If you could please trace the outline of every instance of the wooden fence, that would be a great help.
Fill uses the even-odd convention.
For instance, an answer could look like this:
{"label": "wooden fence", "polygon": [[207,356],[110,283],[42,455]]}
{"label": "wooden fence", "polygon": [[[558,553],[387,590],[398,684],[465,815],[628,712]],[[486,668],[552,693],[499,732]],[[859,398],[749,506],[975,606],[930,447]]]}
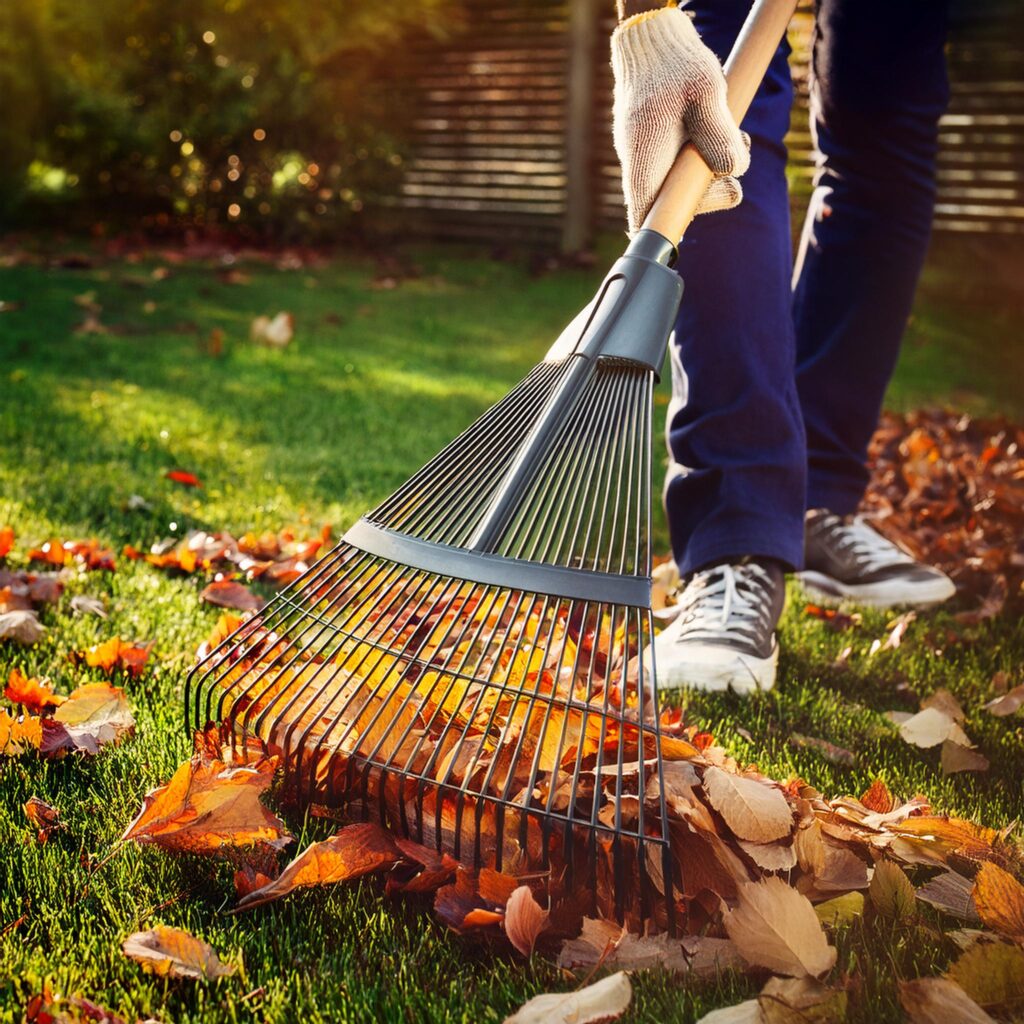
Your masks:
{"label": "wooden fence", "polygon": [[[396,202],[412,230],[438,237],[523,241],[574,251],[584,247],[597,230],[624,228],[619,171],[610,137],[611,76],[607,58],[609,34],[613,25],[612,0],[461,0],[460,28],[444,41],[423,40],[413,53],[408,72],[414,77],[417,107],[407,171]],[[1019,0],[993,0],[982,5],[984,16],[979,18],[977,0],[960,0],[955,6],[949,53],[952,99],[942,123],[936,232],[1011,235],[1024,242],[1024,24]],[[792,67],[797,96],[788,140],[795,223],[799,223],[811,186],[812,156],[807,114],[808,51],[813,15],[803,7],[791,27]]]}

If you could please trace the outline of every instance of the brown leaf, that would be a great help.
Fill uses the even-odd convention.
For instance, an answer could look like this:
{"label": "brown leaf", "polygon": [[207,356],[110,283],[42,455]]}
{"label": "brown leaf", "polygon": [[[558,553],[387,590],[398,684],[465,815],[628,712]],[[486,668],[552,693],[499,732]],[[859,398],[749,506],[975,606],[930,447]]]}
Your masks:
{"label": "brown leaf", "polygon": [[712,807],[719,812],[732,832],[739,838],[761,843],[770,842],[788,837],[794,832],[793,814],[788,802],[779,788],[770,782],[727,772],[712,765],[705,771],[703,785]]}
{"label": "brown leaf", "polygon": [[760,881],[739,887],[738,906],[726,915],[724,923],[728,934],[740,953],[751,965],[765,967],[777,973],[798,977],[819,977],[831,969],[836,960],[836,950],[828,942],[810,901],[777,876]]}
{"label": "brown leaf", "polygon": [[34,795],[24,805],[25,814],[29,821],[37,830],[37,841],[41,844],[46,843],[52,834],[61,827],[59,819],[59,812],[56,808],[49,805]]}
{"label": "brown leaf", "polygon": [[768,979],[757,1000],[761,1011],[763,1024],[802,1024],[806,1021],[813,1021],[819,1024],[840,1024],[847,1019],[847,995],[845,991],[829,987],[812,978],[774,978]]}
{"label": "brown leaf", "polygon": [[11,670],[4,691],[4,696],[13,703],[19,703],[35,714],[41,714],[60,706],[67,698],[54,693],[49,680],[25,676],[16,668]]}
{"label": "brown leaf", "polygon": [[250,328],[250,340],[255,343],[277,348],[284,348],[290,343],[294,334],[294,318],[290,313],[280,312],[275,317],[257,316],[252,322]]}
{"label": "brown leaf", "polygon": [[947,776],[955,773],[967,771],[976,772],[983,772],[988,770],[990,766],[989,760],[983,755],[971,747],[964,746],[951,740],[947,739],[942,744],[940,761],[943,775]]}
{"label": "brown leaf", "polygon": [[527,1002],[514,1014],[505,1019],[504,1024],[595,1024],[599,1021],[610,1021],[618,1018],[626,1011],[632,999],[632,987],[626,972],[620,971],[574,992],[538,995]]}
{"label": "brown leaf", "polygon": [[995,1024],[994,1020],[966,994],[960,986],[945,978],[921,978],[911,981],[899,983],[900,1000],[912,1024]]}
{"label": "brown leaf", "polygon": [[291,840],[282,822],[260,802],[259,797],[272,784],[276,763],[272,758],[250,765],[230,767],[218,759],[205,764],[195,759],[182,763],[169,782],[147,793],[141,810],[122,835],[122,840],[131,840],[141,845],[154,844],[168,851],[220,856],[235,848],[266,844],[275,849],[283,848]]}
{"label": "brown leaf", "polygon": [[123,691],[106,683],[90,683],[79,687],[59,706],[53,716],[42,720],[43,738],[40,750],[46,756],[62,756],[70,751],[96,755],[102,746],[116,742],[134,733],[135,722]]}
{"label": "brown leaf", "polygon": [[245,910],[282,897],[300,888],[334,884],[392,867],[400,861],[403,855],[389,832],[380,826],[372,823],[363,823],[344,827],[330,839],[312,844],[299,854],[271,883],[253,891],[242,898],[235,910]]}
{"label": "brown leaf", "polygon": [[974,925],[981,922],[973,901],[973,881],[955,871],[948,870],[939,874],[917,890],[915,897],[940,911],[967,923]]}
{"label": "brown leaf", "polygon": [[214,979],[233,974],[236,968],[223,963],[209,945],[186,932],[165,926],[159,925],[150,931],[133,933],[124,942],[122,948],[126,956],[142,964],[144,970],[161,976],[196,979]]}
{"label": "brown leaf", "polygon": [[222,607],[245,611],[253,611],[261,609],[265,602],[245,586],[237,581],[222,580],[210,584],[200,593],[199,597],[201,601]]}
{"label": "brown leaf", "polygon": [[826,740],[797,733],[791,733],[788,740],[791,745],[798,748],[814,750],[830,763],[848,767],[856,766],[856,755],[850,751]]}
{"label": "brown leaf", "polygon": [[1024,703],[1024,684],[1019,684],[1007,692],[986,703],[983,708],[993,715],[1000,717],[1008,716],[1017,712]]}
{"label": "brown leaf", "polygon": [[529,956],[532,952],[537,939],[547,925],[549,914],[535,900],[529,886],[521,885],[511,894],[505,907],[504,926],[505,932],[513,946],[524,956]]}
{"label": "brown leaf", "polygon": [[928,748],[936,746],[947,740],[951,740],[964,746],[970,746],[970,740],[950,714],[935,707],[926,707],[899,725],[899,733],[906,742],[922,748]]}
{"label": "brown leaf", "polygon": [[869,810],[881,814],[887,814],[892,811],[895,806],[895,801],[885,783],[880,779],[875,779],[861,798],[861,803]]}
{"label": "brown leaf", "polygon": [[26,646],[35,645],[45,634],[47,628],[40,623],[35,611],[27,610],[13,610],[0,614],[0,639],[10,639]]}
{"label": "brown leaf", "polygon": [[1000,934],[1019,941],[1024,941],[1024,886],[1010,873],[992,862],[982,863],[975,880],[973,899],[979,916],[985,925]]}

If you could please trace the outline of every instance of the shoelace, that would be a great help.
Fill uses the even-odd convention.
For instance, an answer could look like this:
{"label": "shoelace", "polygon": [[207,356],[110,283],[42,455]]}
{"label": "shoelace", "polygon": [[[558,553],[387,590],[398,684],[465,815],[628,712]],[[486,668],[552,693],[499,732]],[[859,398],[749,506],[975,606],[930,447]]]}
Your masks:
{"label": "shoelace", "polygon": [[695,574],[684,589],[680,602],[681,627],[677,638],[719,640],[737,632],[756,643],[759,634],[771,630],[772,581],[768,572],[755,562],[741,565],[719,565]]}
{"label": "shoelace", "polygon": [[874,530],[859,515],[848,522],[837,516],[828,516],[822,524],[822,531],[829,533],[838,553],[850,556],[864,572],[872,572],[894,564],[912,562],[912,558],[890,541]]}

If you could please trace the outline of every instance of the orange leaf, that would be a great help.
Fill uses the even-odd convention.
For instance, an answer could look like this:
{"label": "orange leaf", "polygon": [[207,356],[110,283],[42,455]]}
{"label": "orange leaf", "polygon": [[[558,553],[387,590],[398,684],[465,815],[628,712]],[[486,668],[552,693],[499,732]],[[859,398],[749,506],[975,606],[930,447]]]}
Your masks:
{"label": "orange leaf", "polygon": [[187,471],[177,469],[166,472],[165,476],[168,479],[188,487],[201,488],[202,484],[198,477]]}
{"label": "orange leaf", "polygon": [[13,546],[15,535],[12,527],[5,526],[0,529],[0,558],[4,558],[11,550]]}
{"label": "orange leaf", "polygon": [[97,667],[109,673],[120,668],[133,678],[138,678],[142,674],[151,649],[151,645],[141,645],[124,642],[118,636],[91,647],[81,655],[89,667]]}
{"label": "orange leaf", "polygon": [[222,580],[210,584],[200,593],[199,597],[201,601],[223,607],[246,611],[253,611],[261,609],[265,602],[242,584],[235,581]]}
{"label": "orange leaf", "polygon": [[37,839],[40,844],[47,842],[51,834],[61,827],[59,819],[59,812],[56,808],[49,805],[37,797],[33,796],[24,804],[24,811],[30,823],[38,830]]}
{"label": "orange leaf", "polygon": [[1019,941],[1024,941],[1024,886],[1011,874],[995,864],[986,861],[981,867],[975,879],[973,898],[980,918],[986,926],[1001,934]]}
{"label": "orange leaf", "polygon": [[888,814],[895,806],[895,802],[885,783],[880,779],[876,779],[871,784],[869,788],[861,798],[861,803],[871,811],[882,814]]}
{"label": "orange leaf", "polygon": [[281,821],[260,802],[259,797],[272,783],[277,761],[270,759],[246,766],[229,767],[222,761],[201,762],[195,759],[181,764],[170,781],[147,794],[139,813],[121,837],[143,845],[152,844],[173,852],[219,855],[232,848],[264,844],[279,849],[291,841]]}
{"label": "orange leaf", "polygon": [[381,826],[371,823],[362,823],[344,827],[334,836],[322,842],[314,843],[296,857],[273,882],[249,893],[240,900],[236,910],[248,909],[284,896],[299,888],[338,883],[392,867],[402,859],[402,853],[391,835]]}
{"label": "orange leaf", "polygon": [[504,924],[505,932],[513,946],[524,956],[529,956],[532,952],[537,939],[547,925],[549,914],[537,902],[528,886],[522,885],[513,892],[505,907]]}
{"label": "orange leaf", "polygon": [[42,739],[42,720],[34,717],[15,718],[4,709],[0,708],[0,756],[16,756],[24,753],[26,749],[33,748],[39,749]]}
{"label": "orange leaf", "polygon": [[40,548],[32,549],[28,552],[27,557],[29,561],[40,561],[57,566],[63,566],[69,553],[65,551],[63,543],[59,538],[53,538],[43,544]]}
{"label": "orange leaf", "polygon": [[60,706],[67,698],[54,693],[48,681],[33,677],[26,677],[16,668],[11,670],[3,695],[12,702],[22,704],[30,711],[39,714]]}
{"label": "orange leaf", "polygon": [[235,973],[234,966],[225,965],[209,945],[184,931],[160,925],[149,931],[133,933],[125,941],[122,948],[126,956],[142,964],[144,970],[161,976],[197,979],[214,979]]}

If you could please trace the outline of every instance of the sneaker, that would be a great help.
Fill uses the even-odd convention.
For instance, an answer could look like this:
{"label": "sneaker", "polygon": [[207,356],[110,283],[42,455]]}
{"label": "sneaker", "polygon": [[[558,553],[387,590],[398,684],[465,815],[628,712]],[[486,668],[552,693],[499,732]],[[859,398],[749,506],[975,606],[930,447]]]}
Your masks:
{"label": "sneaker", "polygon": [[785,596],[784,574],[781,565],[773,561],[746,560],[738,563],[721,563],[696,572],[688,580],[678,602],[679,614],[653,642],[659,690],[687,687],[708,691],[732,690],[740,694],[770,690],[775,682],[778,651],[774,628],[782,612]]}
{"label": "sneaker", "polygon": [[841,517],[825,509],[808,510],[805,521],[805,567],[799,577],[807,593],[823,603],[837,603],[845,598],[867,606],[882,608],[904,605],[922,607],[940,603],[953,596],[956,588],[951,579],[938,569],[918,562],[912,556],[880,534],[861,518],[856,516]]}

